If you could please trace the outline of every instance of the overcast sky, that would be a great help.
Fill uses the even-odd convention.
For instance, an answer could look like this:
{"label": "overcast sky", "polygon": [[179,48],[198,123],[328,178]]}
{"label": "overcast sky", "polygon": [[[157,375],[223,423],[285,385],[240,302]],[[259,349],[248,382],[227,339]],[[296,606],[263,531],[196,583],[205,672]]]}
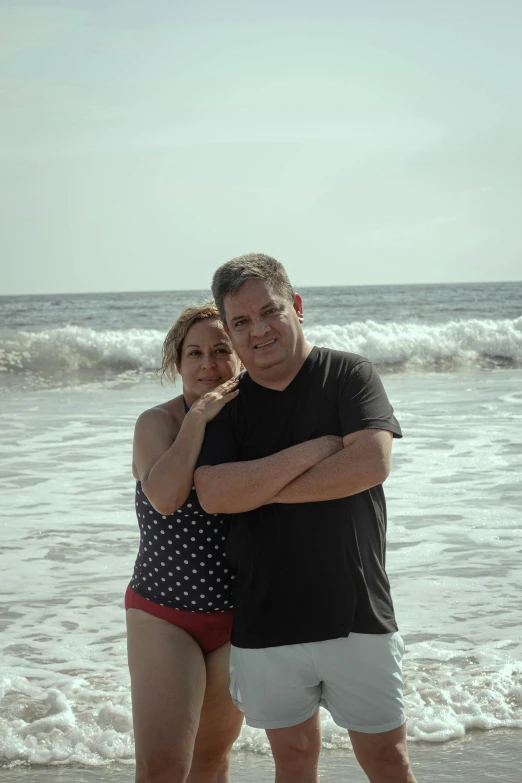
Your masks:
{"label": "overcast sky", "polygon": [[341,285],[522,279],[522,3],[518,0],[440,0],[436,2],[265,0],[261,3],[202,0],[56,0],[52,3],[0,0],[2,95],[0,162],[2,293],[29,293],[207,288],[214,267],[234,256],[251,251],[267,252],[285,263],[296,285]]}

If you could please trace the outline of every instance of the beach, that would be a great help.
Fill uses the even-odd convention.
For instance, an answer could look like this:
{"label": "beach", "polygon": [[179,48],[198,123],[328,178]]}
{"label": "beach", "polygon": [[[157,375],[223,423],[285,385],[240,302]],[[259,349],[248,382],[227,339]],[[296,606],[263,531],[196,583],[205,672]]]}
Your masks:
{"label": "beach", "polygon": [[[404,676],[410,752],[419,781],[519,781],[522,762],[522,651],[520,593],[522,482],[522,284],[485,284],[481,286],[387,286],[358,289],[313,289],[304,292],[307,337],[311,343],[365,354],[377,364],[405,436],[394,444],[392,473],[385,486],[388,509],[387,565],[400,631],[405,640]],[[0,412],[4,446],[0,455],[1,516],[0,659],[0,778],[9,781],[132,781],[133,744],[123,602],[138,545],[130,466],[133,425],[140,412],[180,391],[160,385],[154,373],[163,337],[181,306],[201,298],[201,291],[167,294],[121,294],[84,297],[5,297],[1,299],[0,364]],[[267,781],[274,778],[265,733],[244,727],[234,751],[231,781]],[[352,755],[347,735],[322,711],[323,744],[322,781],[365,780]]]}

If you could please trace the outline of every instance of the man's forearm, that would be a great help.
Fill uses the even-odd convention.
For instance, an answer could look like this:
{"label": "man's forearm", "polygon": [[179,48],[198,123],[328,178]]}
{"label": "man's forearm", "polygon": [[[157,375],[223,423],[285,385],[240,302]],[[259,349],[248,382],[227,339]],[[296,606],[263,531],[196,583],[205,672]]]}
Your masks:
{"label": "man's forearm", "polygon": [[251,510],[264,505],[288,484],[322,460],[327,458],[342,448],[342,439],[328,436],[315,439],[289,448],[270,456],[256,460],[201,467],[196,470],[195,483],[201,505],[208,513],[239,513]]}
{"label": "man's forearm", "polygon": [[[389,457],[385,449],[377,447],[368,449],[366,445],[355,443],[317,464],[291,481],[268,502],[275,503],[301,503],[333,500],[357,494],[384,482],[389,474]],[[371,435],[379,439],[378,431],[374,430]]]}

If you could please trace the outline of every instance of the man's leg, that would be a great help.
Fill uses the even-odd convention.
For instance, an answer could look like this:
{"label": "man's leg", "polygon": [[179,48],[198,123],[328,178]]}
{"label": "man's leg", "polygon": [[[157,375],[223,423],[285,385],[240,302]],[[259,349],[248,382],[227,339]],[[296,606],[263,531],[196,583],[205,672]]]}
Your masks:
{"label": "man's leg", "polygon": [[318,783],[318,763],[321,745],[321,736],[319,716],[319,710],[312,717],[300,724],[289,728],[273,729],[267,729],[266,733],[270,743],[276,767],[275,783]]}
{"label": "man's leg", "polygon": [[310,643],[257,649],[248,649],[232,647],[230,660],[231,692],[233,700],[245,714],[247,725],[265,729],[271,746],[276,766],[276,783],[317,783],[317,768],[321,741],[318,709],[321,696],[321,683],[314,666]]}
{"label": "man's leg", "polygon": [[355,756],[371,783],[416,783],[409,761],[406,743],[406,726],[404,723],[401,727],[384,733],[370,734],[354,731],[348,731],[351,740]]}
{"label": "man's leg", "polygon": [[315,656],[323,682],[323,702],[338,725],[348,729],[356,757],[371,783],[416,783],[411,770],[406,747],[405,719],[401,665],[404,648],[403,640],[398,633],[378,634],[361,634],[353,632],[347,637],[314,644]]}

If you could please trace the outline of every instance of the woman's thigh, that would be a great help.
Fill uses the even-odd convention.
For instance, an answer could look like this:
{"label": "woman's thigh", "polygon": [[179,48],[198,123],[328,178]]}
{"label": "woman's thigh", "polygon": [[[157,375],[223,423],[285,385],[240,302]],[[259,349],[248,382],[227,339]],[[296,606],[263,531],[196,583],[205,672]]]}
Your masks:
{"label": "woman's thigh", "polygon": [[206,670],[204,656],[197,642],[185,631],[163,620],[136,609],[128,609],[127,614],[127,635],[128,657],[131,682],[132,704],[137,767],[158,767],[158,771],[167,768],[187,770],[190,766],[195,739],[197,734],[206,686]]}
{"label": "woman's thigh", "polygon": [[205,656],[207,681],[199,728],[194,751],[193,770],[200,765],[226,757],[233,743],[238,738],[243,720],[243,713],[233,704],[229,689],[229,662],[230,644],[228,643]]}

